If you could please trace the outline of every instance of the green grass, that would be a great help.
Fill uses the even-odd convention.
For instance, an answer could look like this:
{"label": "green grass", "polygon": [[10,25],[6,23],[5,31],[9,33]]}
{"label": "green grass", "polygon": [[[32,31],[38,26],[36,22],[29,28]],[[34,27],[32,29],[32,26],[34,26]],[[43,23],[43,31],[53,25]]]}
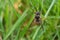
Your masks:
{"label": "green grass", "polygon": [[[20,11],[20,9],[23,10],[22,15],[20,15],[22,14],[17,11],[16,10],[14,7],[14,3],[18,1],[14,0],[5,0],[7,1],[3,0],[0,0],[0,35],[2,38],[2,40],[55,40],[56,37],[58,37],[57,40],[60,40],[60,0],[24,0],[26,1],[22,0],[21,3],[18,5],[19,9]],[[38,10],[41,14],[40,17],[41,15],[42,23],[39,25],[32,25],[34,20],[35,15],[35,11],[36,13]],[[22,5],[21,4],[22,2],[24,4]],[[21,6],[19,6],[20,4]],[[25,23],[26,21],[26,25]]]}

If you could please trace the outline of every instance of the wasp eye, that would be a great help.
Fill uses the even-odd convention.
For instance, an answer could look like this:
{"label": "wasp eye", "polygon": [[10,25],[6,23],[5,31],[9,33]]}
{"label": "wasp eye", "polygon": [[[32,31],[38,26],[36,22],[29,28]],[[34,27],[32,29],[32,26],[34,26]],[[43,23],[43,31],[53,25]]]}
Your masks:
{"label": "wasp eye", "polygon": [[36,12],[36,15],[40,15],[40,13],[38,12]]}

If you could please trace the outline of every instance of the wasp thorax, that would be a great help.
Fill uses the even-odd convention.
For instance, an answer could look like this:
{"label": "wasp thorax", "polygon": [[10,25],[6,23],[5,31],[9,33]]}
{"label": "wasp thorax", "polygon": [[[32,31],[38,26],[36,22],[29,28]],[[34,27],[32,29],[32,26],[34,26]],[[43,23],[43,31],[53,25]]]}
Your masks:
{"label": "wasp thorax", "polygon": [[36,15],[35,18],[38,19],[40,18],[40,15]]}

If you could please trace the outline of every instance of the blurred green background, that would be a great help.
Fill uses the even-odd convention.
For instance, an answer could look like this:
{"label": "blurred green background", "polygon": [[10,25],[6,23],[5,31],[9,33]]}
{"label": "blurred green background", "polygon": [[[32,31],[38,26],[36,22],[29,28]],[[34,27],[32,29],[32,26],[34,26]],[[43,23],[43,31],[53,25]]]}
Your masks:
{"label": "blurred green background", "polygon": [[[1,39],[0,40],[60,40],[60,0],[0,0],[0,37]],[[42,14],[40,15],[42,23],[39,25],[33,25],[34,18],[35,16],[35,12],[39,12],[38,11]]]}

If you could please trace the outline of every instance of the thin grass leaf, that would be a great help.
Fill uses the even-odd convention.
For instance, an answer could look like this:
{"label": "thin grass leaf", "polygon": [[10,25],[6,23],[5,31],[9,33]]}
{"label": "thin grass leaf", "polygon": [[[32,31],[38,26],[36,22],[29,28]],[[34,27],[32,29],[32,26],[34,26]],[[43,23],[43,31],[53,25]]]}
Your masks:
{"label": "thin grass leaf", "polygon": [[36,36],[37,35],[39,30],[41,27],[39,26],[36,30],[35,34],[33,35],[32,40],[35,40]]}
{"label": "thin grass leaf", "polygon": [[26,26],[26,28],[25,26],[23,30],[20,34],[20,37],[23,37],[28,29],[28,28],[32,22],[34,18],[34,15],[32,15],[32,17]]}
{"label": "thin grass leaf", "polygon": [[0,31],[3,35],[3,37],[5,37],[5,33],[3,25],[3,12],[1,10],[0,19]]}
{"label": "thin grass leaf", "polygon": [[13,13],[19,18],[21,16],[19,12],[18,13],[14,7],[14,4],[12,0],[9,0],[10,4],[12,8]]}
{"label": "thin grass leaf", "polygon": [[20,29],[21,28],[19,28],[16,36],[14,40],[18,40]]}
{"label": "thin grass leaf", "polygon": [[53,0],[50,6],[45,15],[45,17],[46,19],[48,15],[55,2],[55,0]]}
{"label": "thin grass leaf", "polygon": [[18,28],[18,24],[19,26],[27,15],[26,12],[29,10],[26,10],[23,14],[16,22],[12,27],[12,29],[8,32],[10,33],[7,33],[6,37],[2,40],[6,40],[16,28],[17,26]]}

